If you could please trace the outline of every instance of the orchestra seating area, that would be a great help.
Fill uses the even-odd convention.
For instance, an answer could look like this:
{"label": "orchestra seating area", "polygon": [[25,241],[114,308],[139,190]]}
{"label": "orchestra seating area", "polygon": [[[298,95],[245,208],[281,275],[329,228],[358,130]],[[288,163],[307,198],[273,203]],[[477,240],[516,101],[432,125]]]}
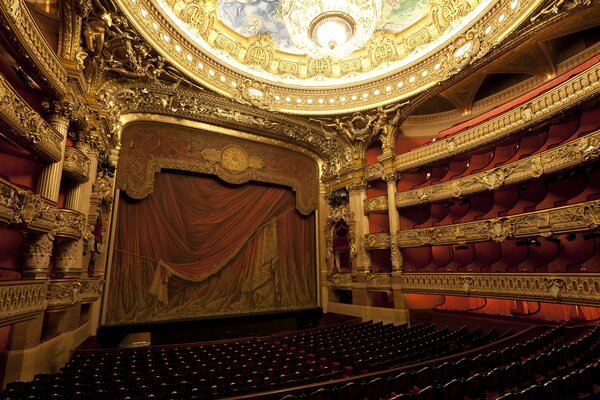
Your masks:
{"label": "orchestra seating area", "polygon": [[486,332],[478,328],[463,327],[455,330],[431,324],[418,324],[413,326],[351,321],[332,326],[260,338],[192,344],[181,346],[158,346],[141,349],[97,350],[81,350],[56,374],[39,374],[30,382],[9,383],[2,399],[203,399],[220,398],[319,399],[479,399],[505,398],[536,399],[562,399],[590,397],[600,389],[600,365],[595,361],[600,354],[600,329],[533,326],[515,334],[511,329],[500,334],[494,329]]}

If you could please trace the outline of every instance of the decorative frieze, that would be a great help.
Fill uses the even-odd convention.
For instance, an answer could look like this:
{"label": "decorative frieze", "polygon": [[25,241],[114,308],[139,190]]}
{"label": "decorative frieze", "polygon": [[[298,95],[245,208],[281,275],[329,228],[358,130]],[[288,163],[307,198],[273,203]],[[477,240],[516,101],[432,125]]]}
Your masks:
{"label": "decorative frieze", "polygon": [[48,289],[47,300],[48,298],[48,310],[58,310],[69,307],[80,302],[81,282],[74,280],[51,280]]}
{"label": "decorative frieze", "polygon": [[398,246],[403,247],[411,247],[427,245],[437,245],[459,243],[474,242],[490,240],[501,242],[509,238],[525,237],[535,235],[548,235],[566,232],[594,229],[600,226],[600,200],[594,201],[540,211],[509,216],[487,220],[420,229],[404,230],[398,231]]}
{"label": "decorative frieze", "polygon": [[68,80],[68,76],[65,68],[62,64],[56,52],[48,43],[29,10],[24,0],[0,0],[0,26],[2,29],[4,37],[10,40],[30,63],[32,68],[37,72],[41,80],[49,85],[50,88],[60,97],[64,96],[67,92],[66,84]]}
{"label": "decorative frieze", "polygon": [[368,215],[369,214],[377,212],[386,213],[388,212],[388,196],[379,196],[374,198],[364,199],[364,213]]}
{"label": "decorative frieze", "polygon": [[464,153],[489,144],[519,132],[523,132],[526,128],[540,123],[560,114],[570,108],[600,93],[600,63],[595,65],[571,78],[563,83],[541,94],[527,103],[511,110],[471,128],[447,138],[397,156],[394,162],[394,167],[397,172],[411,169]]}
{"label": "decorative frieze", "polygon": [[364,237],[364,245],[366,250],[377,249],[385,249],[390,248],[390,233],[375,233],[373,234],[366,234]]}
{"label": "decorative frieze", "polygon": [[55,206],[39,196],[22,189],[10,183],[0,179],[0,223],[20,225],[29,230],[41,232],[50,232],[54,227],[57,210]]}
{"label": "decorative frieze", "polygon": [[64,175],[79,183],[84,183],[89,179],[90,167],[90,158],[85,153],[78,149],[73,147],[66,147],[64,156],[63,171]]}
{"label": "decorative frieze", "polygon": [[101,278],[94,278],[92,279],[84,279],[80,280],[81,286],[80,293],[80,297],[81,303],[90,303],[96,301],[102,295],[104,288],[105,281]]}
{"label": "decorative frieze", "polygon": [[533,274],[521,273],[517,274],[495,273],[480,273],[472,274],[450,273],[405,273],[400,276],[400,285],[403,293],[420,293],[469,296],[515,299],[534,301],[556,302],[578,304],[584,304],[596,306],[600,305],[600,274]]}
{"label": "decorative frieze", "polygon": [[339,274],[334,274],[330,276],[330,286],[332,286],[338,288],[345,288],[350,289],[352,286],[352,275],[349,273],[337,273]]}
{"label": "decorative frieze", "polygon": [[0,75],[0,124],[4,125],[7,129],[4,133],[10,136],[11,139],[27,148],[45,161],[50,162],[55,162],[61,159],[61,135],[53,128],[17,94],[3,76]]}
{"label": "decorative frieze", "polygon": [[384,173],[384,167],[383,165],[380,161],[379,163],[373,164],[366,167],[365,166],[363,178],[366,181],[370,181],[378,179],[380,180]]}
{"label": "decorative frieze", "polygon": [[387,273],[372,273],[367,275],[367,289],[374,290],[392,290],[392,282],[391,275]]}
{"label": "decorative frieze", "polygon": [[600,157],[600,130],[590,134],[534,156],[476,174],[426,187],[397,193],[396,198],[396,206],[400,208],[412,206],[419,204],[442,200],[488,190],[495,190],[502,186],[537,178],[544,174],[548,174],[573,167]]}
{"label": "decorative frieze", "polygon": [[56,218],[56,225],[54,233],[56,237],[66,238],[74,240],[78,240],[84,237],[87,224],[87,219],[85,215],[77,211],[66,209],[59,209]]}
{"label": "decorative frieze", "polygon": [[0,282],[0,326],[4,326],[35,317],[36,314],[46,309],[47,305],[47,297],[48,285],[46,281],[12,281],[10,282]]}

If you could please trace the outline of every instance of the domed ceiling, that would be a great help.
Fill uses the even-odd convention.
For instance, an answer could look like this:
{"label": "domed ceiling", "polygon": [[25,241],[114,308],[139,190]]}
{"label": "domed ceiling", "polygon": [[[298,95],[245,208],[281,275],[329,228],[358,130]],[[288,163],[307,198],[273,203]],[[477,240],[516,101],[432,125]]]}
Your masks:
{"label": "domed ceiling", "polygon": [[[310,115],[331,115],[372,108],[404,100],[448,78],[473,61],[485,55],[492,46],[500,42],[521,23],[527,20],[538,2],[534,0],[359,0],[344,2],[329,0],[116,0],[133,24],[159,52],[191,79],[221,94],[259,107],[288,113]],[[358,41],[359,48],[346,54],[331,52],[317,53],[299,43],[296,34],[303,35],[303,19],[307,21],[306,30],[312,29],[320,23],[318,12],[322,15],[334,14],[341,28]],[[331,9],[359,7],[359,14],[341,18]],[[326,37],[323,49],[334,48],[337,38]],[[362,30],[368,19],[374,19],[373,33]],[[319,40],[312,30],[304,35],[314,42]]]}

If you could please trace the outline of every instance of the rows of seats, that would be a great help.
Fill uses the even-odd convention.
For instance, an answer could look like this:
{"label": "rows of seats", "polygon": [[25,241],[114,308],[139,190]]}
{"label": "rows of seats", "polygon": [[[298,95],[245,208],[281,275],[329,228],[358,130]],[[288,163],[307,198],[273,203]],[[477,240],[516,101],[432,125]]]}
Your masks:
{"label": "rows of seats", "polygon": [[410,272],[454,272],[519,273],[549,273],[600,272],[600,238],[595,232],[580,232],[542,237],[532,237],[506,240],[500,243],[491,241],[471,243],[462,245],[443,245],[415,247],[402,249],[405,271]]}
{"label": "rows of seats", "polygon": [[404,229],[410,229],[423,228],[484,220],[504,216],[544,210],[586,202],[600,199],[600,165],[596,164],[570,171],[568,173],[552,175],[539,180],[506,186],[493,191],[478,192],[468,196],[403,208],[399,210],[400,218],[400,226]]}
{"label": "rows of seats", "polygon": [[593,103],[584,106],[574,115],[548,122],[543,126],[514,135],[491,146],[479,149],[469,154],[462,154],[432,165],[413,170],[402,172],[402,179],[398,181],[398,191],[403,191],[420,188],[475,174],[532,156],[586,135],[600,129],[600,106]]}
{"label": "rows of seats", "polygon": [[406,368],[400,373],[383,375],[368,379],[333,384],[301,393],[296,393],[285,396],[285,400],[316,399],[323,400],[370,399],[417,400],[477,400],[506,398],[523,400],[562,399],[566,400],[597,397],[600,393],[600,380],[598,358],[600,354],[600,328],[585,329],[583,334],[569,340],[563,327],[558,327],[526,341],[471,357],[464,357],[452,362],[447,361],[423,367]]}
{"label": "rows of seats", "polygon": [[436,329],[433,325],[396,326],[379,323],[344,324],[334,329],[323,329],[287,336],[181,347],[170,347],[116,351],[79,352],[55,375],[37,375],[33,382],[8,384],[4,399],[25,398],[73,398],[122,399],[145,398],[218,398],[237,394],[258,392],[350,377],[439,357],[496,340],[499,336],[495,331],[485,332],[463,328],[452,331],[447,328]]}

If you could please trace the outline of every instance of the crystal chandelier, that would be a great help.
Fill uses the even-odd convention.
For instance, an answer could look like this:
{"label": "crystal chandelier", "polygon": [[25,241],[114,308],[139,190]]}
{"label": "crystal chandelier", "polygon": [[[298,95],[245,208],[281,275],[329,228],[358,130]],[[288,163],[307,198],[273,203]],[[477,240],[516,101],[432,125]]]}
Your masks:
{"label": "crystal chandelier", "polygon": [[364,46],[371,37],[381,15],[382,0],[351,0],[347,1],[333,0],[281,0],[283,15],[291,40],[300,48],[305,49],[310,56],[315,57],[331,56],[335,58],[341,58]]}

